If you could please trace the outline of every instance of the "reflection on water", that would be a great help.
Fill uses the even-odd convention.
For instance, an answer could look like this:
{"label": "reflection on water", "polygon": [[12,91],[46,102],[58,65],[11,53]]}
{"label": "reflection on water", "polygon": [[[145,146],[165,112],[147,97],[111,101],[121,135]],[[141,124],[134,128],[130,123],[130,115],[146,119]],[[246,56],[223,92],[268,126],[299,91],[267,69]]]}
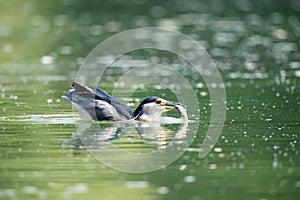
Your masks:
{"label": "reflection on water", "polygon": [[132,152],[140,152],[145,153],[158,150],[159,149],[165,149],[170,141],[175,140],[178,142],[181,142],[178,140],[184,140],[187,129],[187,123],[182,126],[179,124],[173,124],[172,129],[169,128],[158,122],[140,122],[130,121],[128,122],[115,122],[111,123],[109,122],[91,123],[85,122],[79,123],[78,128],[81,131],[73,133],[71,139],[64,139],[64,145],[70,144],[74,148],[101,149],[107,148],[107,145],[113,144],[119,148]]}
{"label": "reflection on water", "polygon": [[189,145],[191,138],[187,137],[188,125],[187,120],[183,123],[177,124],[173,123],[169,124],[162,124],[159,122],[142,122],[131,120],[132,121],[116,122],[100,122],[80,121],[77,125],[77,132],[73,133],[71,138],[63,139],[63,144],[64,148],[70,148],[73,150],[73,154],[77,154],[79,149],[86,149],[98,160],[105,165],[117,170],[132,173],[138,173],[151,172],[168,166],[181,156],[185,151]]}

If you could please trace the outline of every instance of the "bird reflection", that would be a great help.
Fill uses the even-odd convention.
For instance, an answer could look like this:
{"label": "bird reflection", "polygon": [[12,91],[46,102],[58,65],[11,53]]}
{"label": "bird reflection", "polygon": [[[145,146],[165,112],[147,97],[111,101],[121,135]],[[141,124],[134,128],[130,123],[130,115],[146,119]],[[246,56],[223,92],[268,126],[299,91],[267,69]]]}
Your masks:
{"label": "bird reflection", "polygon": [[71,138],[65,139],[63,141],[63,147],[75,150],[86,148],[89,149],[102,149],[112,144],[126,151],[140,153],[145,153],[165,149],[171,141],[178,143],[182,143],[185,139],[188,125],[187,123],[179,123],[178,118],[173,118],[174,123],[164,124],[157,122],[139,122],[135,121],[119,122],[87,122],[83,121],[78,123],[77,130],[78,131],[73,133]]}

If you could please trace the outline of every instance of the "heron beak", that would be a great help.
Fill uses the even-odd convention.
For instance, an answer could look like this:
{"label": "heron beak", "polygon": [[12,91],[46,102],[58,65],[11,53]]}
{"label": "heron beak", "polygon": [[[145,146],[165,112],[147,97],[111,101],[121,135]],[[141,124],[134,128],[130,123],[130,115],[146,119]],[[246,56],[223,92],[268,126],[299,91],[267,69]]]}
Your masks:
{"label": "heron beak", "polygon": [[167,110],[171,110],[178,109],[178,107],[176,106],[180,105],[181,105],[181,104],[177,102],[163,101],[162,101],[160,105],[165,109]]}

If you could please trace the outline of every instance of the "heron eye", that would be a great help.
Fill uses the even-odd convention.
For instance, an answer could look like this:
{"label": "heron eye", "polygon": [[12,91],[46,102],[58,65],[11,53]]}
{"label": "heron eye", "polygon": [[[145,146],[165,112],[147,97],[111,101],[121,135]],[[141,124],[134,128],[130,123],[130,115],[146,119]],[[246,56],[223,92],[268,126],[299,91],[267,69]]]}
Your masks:
{"label": "heron eye", "polygon": [[159,99],[158,99],[154,102],[157,104],[161,104],[161,100]]}

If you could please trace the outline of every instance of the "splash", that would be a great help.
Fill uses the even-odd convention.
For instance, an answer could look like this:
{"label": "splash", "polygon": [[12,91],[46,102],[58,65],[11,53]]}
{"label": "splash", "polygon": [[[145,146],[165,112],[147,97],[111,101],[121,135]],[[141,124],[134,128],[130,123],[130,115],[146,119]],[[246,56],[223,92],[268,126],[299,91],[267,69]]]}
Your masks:
{"label": "splash", "polygon": [[182,141],[177,141],[177,143],[181,143],[184,142],[180,139],[183,139],[186,138],[187,134],[188,122],[188,116],[186,107],[182,105],[177,105],[178,110],[180,111],[182,116],[183,116],[182,121],[183,124],[182,125],[180,129],[177,133],[175,137],[177,139],[179,139]]}
{"label": "splash", "polygon": [[72,124],[76,123],[79,119],[79,117],[75,117],[73,113],[69,114],[45,114],[27,115],[17,116],[13,118],[9,118],[8,120],[12,121],[29,123],[48,124]]}
{"label": "splash", "polygon": [[181,114],[183,117],[182,121],[183,119],[183,126],[186,126],[188,123],[188,116],[186,107],[182,105],[178,105],[176,106],[181,113]]}

